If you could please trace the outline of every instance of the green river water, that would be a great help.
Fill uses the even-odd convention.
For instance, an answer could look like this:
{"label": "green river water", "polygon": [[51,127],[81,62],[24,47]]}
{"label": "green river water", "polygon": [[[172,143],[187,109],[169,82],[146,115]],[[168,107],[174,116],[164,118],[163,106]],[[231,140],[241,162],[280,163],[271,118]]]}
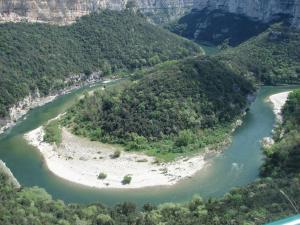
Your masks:
{"label": "green river water", "polygon": [[270,103],[266,103],[266,98],[271,94],[291,89],[293,87],[262,87],[258,93],[257,97],[243,121],[243,125],[234,132],[232,144],[224,150],[224,153],[209,160],[204,168],[191,178],[183,181],[174,186],[164,187],[156,187],[137,189],[112,190],[91,188],[71,183],[55,176],[47,169],[39,152],[33,147],[27,144],[23,138],[23,134],[41,125],[65,110],[85,91],[92,88],[83,88],[66,95],[59,97],[52,102],[32,110],[21,120],[17,124],[17,125],[0,136],[0,157],[8,166],[19,181],[24,186],[38,186],[43,188],[55,198],[61,199],[67,202],[77,202],[81,203],[94,202],[101,202],[105,204],[110,205],[125,201],[131,201],[141,205],[147,202],[155,203],[159,203],[172,201],[177,202],[186,201],[192,198],[193,194],[198,194],[204,197],[217,197],[222,195],[234,187],[245,185],[255,180],[258,176],[259,170],[263,157],[260,148],[260,141],[263,137],[271,135],[271,133],[275,120]]}

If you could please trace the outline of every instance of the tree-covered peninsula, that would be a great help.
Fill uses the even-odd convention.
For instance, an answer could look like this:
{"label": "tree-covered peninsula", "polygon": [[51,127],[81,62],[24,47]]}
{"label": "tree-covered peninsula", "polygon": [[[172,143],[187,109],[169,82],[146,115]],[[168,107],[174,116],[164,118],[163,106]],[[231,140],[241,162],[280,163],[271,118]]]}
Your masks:
{"label": "tree-covered peninsula", "polygon": [[129,150],[145,151],[152,155],[161,156],[166,159],[170,159],[180,153],[191,153],[208,146],[216,146],[227,139],[234,122],[240,117],[248,105],[247,97],[255,90],[252,83],[223,63],[211,58],[205,57],[203,58],[194,58],[164,63],[153,68],[137,72],[134,76],[134,81],[125,83],[112,90],[101,91],[85,97],[69,110],[64,118],[64,125],[72,129],[75,134],[89,137],[93,140],[105,142],[123,144]]}

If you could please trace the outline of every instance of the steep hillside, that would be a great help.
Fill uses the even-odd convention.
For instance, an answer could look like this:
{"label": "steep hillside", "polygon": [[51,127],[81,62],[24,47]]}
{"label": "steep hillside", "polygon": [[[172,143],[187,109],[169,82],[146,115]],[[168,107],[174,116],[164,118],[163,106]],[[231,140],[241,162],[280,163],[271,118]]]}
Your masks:
{"label": "steep hillside", "polygon": [[209,58],[197,59],[191,59],[163,64],[136,76],[142,76],[141,80],[135,81],[118,92],[99,93],[81,100],[77,105],[70,110],[66,117],[67,125],[71,127],[75,133],[87,136],[99,141],[123,143],[131,150],[146,150],[154,141],[169,140],[162,148],[157,147],[157,151],[179,153],[185,151],[187,146],[190,152],[211,144],[216,144],[223,141],[230,130],[230,124],[234,122],[247,107],[247,95],[254,91],[251,83],[247,81],[228,67],[217,61]]}
{"label": "steep hillside", "polygon": [[194,9],[189,13],[179,19],[179,20],[168,25],[168,29],[173,32],[179,35],[187,38],[199,43],[206,42],[212,43],[216,45],[220,45],[224,42],[232,46],[235,46],[262,32],[268,28],[269,23],[264,23],[259,21],[255,21],[246,16],[227,12],[223,10],[218,9],[214,10],[205,9],[201,10]]}
{"label": "steep hillside", "polygon": [[300,9],[300,5],[298,0],[245,0],[200,0],[195,2],[194,8],[200,9],[200,10],[204,9],[212,11],[213,10],[223,10],[224,12],[231,13],[238,15],[243,15],[255,21],[259,21],[264,23],[268,23],[275,19],[277,19],[283,15],[290,18],[289,20],[292,25],[296,27],[300,28],[300,21],[299,17]]}
{"label": "steep hillside", "polygon": [[251,0],[199,0],[194,2],[194,6],[190,13],[186,14],[177,21],[172,23],[169,29],[178,34],[198,42],[203,42],[207,41],[218,45],[224,42],[228,43],[232,46],[235,46],[256,35],[268,28],[272,24],[284,21],[289,26],[300,29],[300,3],[296,0],[259,0],[255,1]]}
{"label": "steep hillside", "polygon": [[216,57],[230,64],[236,69],[243,70],[251,76],[254,75],[259,80],[266,84],[279,84],[283,83],[287,84],[300,83],[300,31],[280,25],[273,26],[265,32],[251,39],[235,48],[231,48],[223,52]]}
{"label": "steep hillside", "polygon": [[99,14],[94,14],[83,17],[74,24],[70,26],[59,27],[54,25],[21,23],[0,24],[0,117],[8,116],[8,108],[38,88],[40,94],[45,95],[52,91],[63,87],[66,79],[75,74],[82,74],[87,78],[95,71],[99,71],[100,76],[111,74],[123,70],[131,70],[146,66],[150,66],[171,59],[178,59],[183,57],[201,53],[201,49],[194,44],[147,22],[145,18],[128,10],[123,12],[109,11],[104,11]]}
{"label": "steep hillside", "polygon": [[299,163],[300,155],[300,88],[289,95],[288,100],[283,110],[283,124],[278,127],[276,131],[276,135],[274,136],[276,143],[271,148],[265,149],[266,161],[262,169],[262,174],[265,176],[270,176],[270,175],[278,177],[287,176],[294,176],[300,174],[300,167]]}

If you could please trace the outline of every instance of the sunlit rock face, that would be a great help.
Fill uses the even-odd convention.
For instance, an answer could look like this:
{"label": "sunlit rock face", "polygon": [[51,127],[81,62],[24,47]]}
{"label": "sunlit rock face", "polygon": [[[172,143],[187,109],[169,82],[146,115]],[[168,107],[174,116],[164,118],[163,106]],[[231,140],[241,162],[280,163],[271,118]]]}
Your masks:
{"label": "sunlit rock face", "polygon": [[[300,0],[135,0],[134,5],[143,13],[151,18],[155,23],[161,23],[181,17],[185,13],[192,8],[212,10],[219,9],[223,10],[227,12],[246,16],[254,20],[264,22],[268,22],[275,19],[283,14],[291,17],[291,23],[295,26],[300,28]],[[130,0],[0,0],[0,21],[22,21],[20,20],[47,22],[62,24],[66,24],[74,22],[76,18],[96,10],[108,8],[115,10],[119,10],[124,9]]]}
{"label": "sunlit rock face", "polygon": [[87,14],[97,8],[103,8],[122,9],[124,4],[121,0],[116,1],[112,1],[86,0],[1,0],[0,10],[1,14],[1,20],[6,21],[17,21],[24,20],[33,21],[48,22],[65,24],[73,22],[76,18]]}
{"label": "sunlit rock face", "polygon": [[[62,24],[68,24],[74,22],[76,18],[90,13],[91,12],[101,9],[105,9],[120,10],[125,9],[128,4],[132,3],[132,0],[0,0],[0,21],[22,21],[20,20],[47,22]],[[147,15],[156,22],[159,23],[165,22],[166,18],[169,20],[177,18],[184,14],[186,11],[191,9],[193,5],[193,0],[139,0],[133,2],[134,7],[138,9],[143,13]]]}

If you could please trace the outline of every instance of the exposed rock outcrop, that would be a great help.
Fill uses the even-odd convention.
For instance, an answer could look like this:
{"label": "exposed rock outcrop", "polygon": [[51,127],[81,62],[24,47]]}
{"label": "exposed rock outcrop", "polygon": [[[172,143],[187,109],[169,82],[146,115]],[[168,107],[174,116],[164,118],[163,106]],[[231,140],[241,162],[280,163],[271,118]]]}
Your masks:
{"label": "exposed rock outcrop", "polygon": [[264,149],[268,149],[270,148],[274,145],[275,141],[270,137],[265,137],[261,140],[261,144]]}
{"label": "exposed rock outcrop", "polygon": [[162,17],[176,18],[182,15],[186,10],[191,8],[193,4],[193,0],[141,0],[137,1],[127,0],[0,0],[0,21],[22,21],[22,20],[34,22],[47,22],[61,24],[68,24],[74,22],[78,16],[79,17],[101,9],[123,10],[127,7],[134,7],[140,9],[140,11],[156,20],[156,22],[163,22],[164,18]]}
{"label": "exposed rock outcrop", "polygon": [[14,176],[11,171],[1,159],[0,162],[0,173],[5,175],[6,177],[7,175],[8,182],[16,188],[20,188],[21,186],[17,180]]}

